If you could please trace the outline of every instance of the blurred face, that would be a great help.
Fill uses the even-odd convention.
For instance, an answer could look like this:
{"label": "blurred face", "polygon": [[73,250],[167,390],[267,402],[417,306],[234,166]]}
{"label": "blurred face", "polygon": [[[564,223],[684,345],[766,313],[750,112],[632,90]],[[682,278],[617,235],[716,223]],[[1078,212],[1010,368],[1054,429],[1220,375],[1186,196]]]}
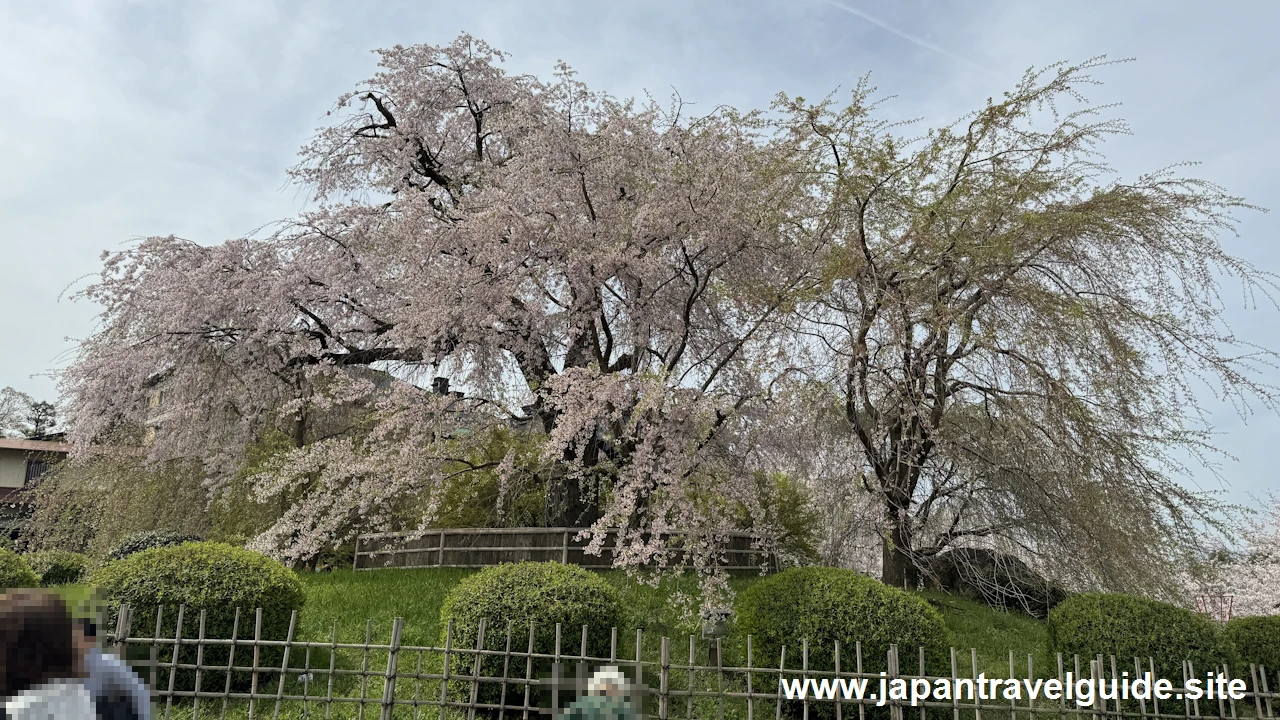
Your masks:
{"label": "blurred face", "polygon": [[81,622],[76,622],[74,625],[75,629],[74,636],[78,650],[83,654],[97,646],[97,640],[95,635],[90,635],[85,625]]}
{"label": "blurred face", "polygon": [[594,688],[593,694],[600,696],[615,697],[625,695],[624,690],[621,686],[611,683],[601,683]]}

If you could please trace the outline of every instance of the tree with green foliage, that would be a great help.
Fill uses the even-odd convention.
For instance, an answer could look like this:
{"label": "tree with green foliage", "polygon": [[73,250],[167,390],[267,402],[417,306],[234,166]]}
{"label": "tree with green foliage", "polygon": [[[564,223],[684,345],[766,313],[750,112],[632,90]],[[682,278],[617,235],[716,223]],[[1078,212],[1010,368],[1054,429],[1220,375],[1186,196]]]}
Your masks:
{"label": "tree with green foliage", "polygon": [[1079,94],[1094,81],[1089,74],[1112,63],[1100,59],[1028,72],[1015,89],[952,126],[931,130],[913,142],[873,115],[872,89],[861,83],[847,104],[782,96],[777,106],[810,159],[813,194],[825,204],[810,226],[832,240],[822,261],[825,284],[790,318],[808,356],[809,375],[842,410],[844,430],[862,451],[852,479],[879,504],[883,581],[913,588],[931,557],[955,545],[984,545],[1018,551],[1085,586],[1159,589],[1173,556],[1199,545],[1201,523],[1218,521],[1211,499],[1178,483],[1180,454],[1210,451],[1209,431],[1195,385],[1202,379],[1242,409],[1252,400],[1274,409],[1277,391],[1259,378],[1278,356],[1235,339],[1224,325],[1219,278],[1238,280],[1250,297],[1275,289],[1275,276],[1227,253],[1218,236],[1234,229],[1233,212],[1253,207],[1211,183],[1182,176],[1173,167],[1130,179],[1115,178],[1095,148],[1108,137],[1129,132],[1122,120],[1106,119]]}
{"label": "tree with green foliage", "polygon": [[128,536],[147,531],[172,531],[203,535],[210,530],[210,517],[206,510],[209,500],[203,484],[204,475],[194,463],[175,461],[147,464],[139,454],[119,449],[87,454],[60,462],[41,478],[33,491],[35,510],[30,522],[24,531],[29,545],[38,550],[62,550],[103,557]]}
{"label": "tree with green foliage", "polygon": [[[839,407],[841,431],[859,452],[845,480],[873,501],[884,581],[914,587],[930,558],[954,546],[990,544],[1084,586],[1159,589],[1168,561],[1200,543],[1202,524],[1217,521],[1211,500],[1176,483],[1180,453],[1211,449],[1193,383],[1209,379],[1229,399],[1275,407],[1276,392],[1257,377],[1276,354],[1243,347],[1222,324],[1219,276],[1265,294],[1274,277],[1227,253],[1217,237],[1248,204],[1214,185],[1164,170],[1128,180],[1109,177],[1095,146],[1128,128],[1087,106],[1060,115],[1106,60],[1031,72],[1003,99],[913,141],[876,118],[866,82],[844,104],[779,96],[774,115],[723,108],[695,118],[677,97],[668,108],[594,93],[561,64],[547,81],[503,70],[504,54],[465,34],[447,46],[400,46],[381,52],[380,72],[344,95],[291,174],[318,203],[273,234],[210,244],[156,236],[105,258],[102,273],[81,295],[102,305],[101,323],[62,378],[77,453],[117,426],[155,426],[150,460],[198,459],[214,493],[235,481],[284,509],[250,544],[291,562],[304,561],[361,529],[427,528],[449,503],[505,501],[507,487],[526,475],[513,453],[487,456],[487,432],[523,423],[541,435],[544,523],[588,528],[597,543],[616,526],[621,566],[688,560],[724,589],[712,562],[743,505],[757,528],[769,523],[757,490],[758,456],[758,443],[804,444],[809,439],[774,431],[822,408]],[[247,475],[248,448],[287,424],[295,446]],[[363,407],[362,421],[319,433],[309,419],[335,406]],[[782,387],[806,381],[822,396],[803,406],[780,401]],[[467,394],[428,390],[418,382],[432,376],[467,386]],[[167,398],[162,422],[154,423],[156,388]]]}
{"label": "tree with green foliage", "polygon": [[18,436],[31,438],[45,436],[57,426],[57,407],[51,402],[37,401],[29,395],[10,387],[0,388],[0,437]]}

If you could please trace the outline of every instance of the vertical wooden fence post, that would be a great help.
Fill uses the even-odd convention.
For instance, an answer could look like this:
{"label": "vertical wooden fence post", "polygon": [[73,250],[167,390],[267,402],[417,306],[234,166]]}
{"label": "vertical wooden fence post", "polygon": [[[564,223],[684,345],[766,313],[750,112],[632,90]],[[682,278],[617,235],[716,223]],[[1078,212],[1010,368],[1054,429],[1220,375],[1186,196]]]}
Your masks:
{"label": "vertical wooden fence post", "polygon": [[694,669],[696,660],[695,651],[695,638],[693,634],[689,635],[689,658],[686,684],[687,682],[686,720],[692,720],[693,716],[693,698],[695,679],[695,673]]}
{"label": "vertical wooden fence post", "polygon": [[[808,668],[808,651],[807,638],[802,638],[802,678],[807,686],[809,678],[807,674]],[[802,697],[802,710],[804,720],[808,720],[809,710],[809,706],[807,694]]]}
{"label": "vertical wooden fence post", "polygon": [[[1014,650],[1009,650],[1009,673],[1008,678],[1013,679],[1017,677],[1015,667]],[[1010,720],[1016,720],[1016,708],[1017,710],[1016,700],[1010,698],[1010,705]]]}
{"label": "vertical wooden fence post", "polygon": [[535,648],[535,625],[531,619],[529,626],[528,645],[526,660],[525,685],[523,703],[522,720],[528,720],[529,714],[531,689],[533,681],[533,656]]}
{"label": "vertical wooden fence post", "polygon": [[[309,693],[309,686],[312,678],[311,667],[311,645],[307,642],[304,655],[304,665],[302,677],[303,684],[302,693],[303,702],[302,715],[303,720],[309,720],[310,716]],[[198,718],[193,718],[193,720],[198,720]]]}
{"label": "vertical wooden fence post", "polygon": [[713,640],[716,646],[717,676],[718,708],[718,720],[724,720],[724,682],[723,659],[721,638],[717,637]]}
{"label": "vertical wooden fence post", "polygon": [[392,635],[384,681],[384,688],[381,713],[381,720],[391,720],[394,706],[396,675],[398,671],[398,656],[400,651],[404,618],[396,617],[393,621]]}
{"label": "vertical wooden fence post", "polygon": [[176,628],[171,663],[165,711],[165,720],[169,720],[175,688],[177,667],[179,659],[179,652],[182,634],[182,629],[185,607],[185,605],[180,605],[176,622]]}
{"label": "vertical wooden fence post", "polygon": [[[855,641],[855,648],[856,670],[859,675],[863,674],[863,657],[861,647],[861,641]],[[865,720],[865,703],[859,703],[859,720]]]}
{"label": "vertical wooden fence post", "polygon": [[507,701],[506,697],[512,648],[512,639],[513,621],[509,620],[506,635],[502,679],[500,688],[499,705],[499,720],[504,720]]}
{"label": "vertical wooden fence post", "polygon": [[[1266,696],[1266,701],[1267,717],[1270,718],[1276,717],[1273,711],[1272,699],[1268,687],[1269,682],[1265,666],[1259,665],[1259,674],[1261,681],[1261,687],[1262,691]],[[1278,682],[1280,682],[1280,673],[1277,673]]]}
{"label": "vertical wooden fence post", "polygon": [[[835,641],[833,648],[835,676],[834,682],[838,683],[841,678],[841,669],[840,646],[839,641]],[[835,696],[836,706],[836,720],[843,720],[842,711],[841,693],[837,692]]]}
{"label": "vertical wooden fence post", "polygon": [[956,681],[958,678],[958,670],[957,655],[955,647],[950,648],[950,664],[952,689],[957,691],[952,693],[953,720],[959,720],[958,687],[956,689]]}
{"label": "vertical wooden fence post", "polygon": [[[975,686],[975,691],[977,686],[979,673],[978,666],[978,662],[976,652],[976,648],[971,648],[971,655],[972,675]],[[982,716],[981,703],[979,699],[980,695],[975,692],[974,700],[975,712],[975,720],[981,720]],[[1077,675],[1078,673],[1078,657],[1077,659]]]}
{"label": "vertical wooden fence post", "polygon": [[153,697],[159,696],[156,690],[158,679],[158,644],[162,629],[163,605],[158,605],[157,608],[155,631],[151,638],[150,659],[150,686],[153,690]]}
{"label": "vertical wooden fence post", "polygon": [[192,716],[193,720],[199,720],[199,711],[201,684],[205,642],[206,622],[206,610],[202,609],[200,612],[198,632],[195,683],[193,705],[193,712]]}
{"label": "vertical wooden fence post", "polygon": [[262,623],[262,608],[257,608],[255,614],[255,630],[253,644],[253,657],[251,673],[251,683],[248,718],[253,719],[256,706],[256,698],[258,691],[258,680],[260,657],[260,650]]}
{"label": "vertical wooden fence post", "polygon": [[117,614],[115,637],[112,650],[120,659],[124,660],[127,653],[127,640],[131,629],[130,606],[126,603],[120,605]]}
{"label": "vertical wooden fence post", "polygon": [[327,684],[325,712],[326,720],[330,720],[333,701],[333,689],[336,666],[338,625],[337,619],[332,626],[329,670]]}
{"label": "vertical wooden fence post", "polygon": [[[922,646],[919,647],[919,674],[922,678],[927,676],[926,667],[925,648]],[[926,720],[926,709],[922,703],[921,710],[921,720]],[[1011,678],[1017,677],[1011,673],[1010,678]]]}
{"label": "vertical wooden fence post", "polygon": [[670,664],[669,651],[669,639],[664,636],[661,641],[660,660],[659,712],[659,720],[669,720],[668,698],[669,686],[669,668]]}
{"label": "vertical wooden fence post", "polygon": [[[890,682],[898,677],[900,671],[898,647],[896,644],[891,644],[888,653],[888,659]],[[903,709],[900,703],[895,701],[889,705],[890,711],[890,717],[894,720],[902,720],[903,716]]]}
{"label": "vertical wooden fence post", "polygon": [[284,688],[288,672],[288,666],[290,650],[294,637],[298,613],[295,609],[291,614],[291,618],[283,653],[283,658],[281,668],[281,674],[278,685],[278,689],[273,714],[273,720],[278,720],[282,701],[284,693]]}
{"label": "vertical wooden fence post", "polygon": [[[638,628],[636,634],[635,656],[636,666],[636,681],[638,686],[643,684],[644,672],[644,668],[642,659],[643,629]],[[643,713],[643,708],[638,709]],[[640,701],[643,701],[643,696]]]}
{"label": "vertical wooden fence post", "polygon": [[479,679],[481,675],[486,622],[485,618],[479,619],[473,668],[473,675],[471,681],[470,695],[467,714],[468,720],[474,720],[478,699]]}
{"label": "vertical wooden fence post", "polygon": [[1255,716],[1259,718],[1264,717],[1261,701],[1261,695],[1257,667],[1255,663],[1250,663],[1250,670],[1252,685],[1251,684],[1255,705]]}
{"label": "vertical wooden fence post", "polygon": [[220,717],[225,720],[232,685],[232,681],[236,643],[238,636],[238,629],[241,612],[241,608],[237,607],[235,611],[233,622],[233,629],[231,641],[229,648],[229,655],[226,672],[224,692],[222,698],[222,707]]}
{"label": "vertical wooden fence post", "polygon": [[451,658],[454,623],[453,619],[450,619],[446,628],[446,640],[445,644],[441,688],[441,701],[439,719],[444,720],[446,716],[446,707],[448,700],[448,684],[450,676],[450,662]]}
{"label": "vertical wooden fence post", "polygon": [[372,621],[367,619],[366,626],[366,638],[363,649],[363,656],[361,670],[361,692],[357,715],[360,720],[364,720],[365,707],[368,697],[367,693],[369,674],[369,660],[372,635]]}
{"label": "vertical wooden fence post", "polygon": [[775,685],[776,699],[776,709],[775,720],[781,720],[781,708],[783,695],[781,689],[783,679],[785,671],[786,649],[786,645],[782,645],[780,653],[780,661],[778,675],[778,681]]}

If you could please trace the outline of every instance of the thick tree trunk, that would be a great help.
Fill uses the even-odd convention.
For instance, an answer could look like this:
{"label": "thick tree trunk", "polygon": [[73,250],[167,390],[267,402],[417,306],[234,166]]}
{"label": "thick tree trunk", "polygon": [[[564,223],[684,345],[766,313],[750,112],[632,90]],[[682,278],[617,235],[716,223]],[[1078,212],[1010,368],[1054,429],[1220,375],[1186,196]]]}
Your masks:
{"label": "thick tree trunk", "polygon": [[882,539],[882,580],[886,585],[913,590],[917,588],[919,580],[919,572],[913,560],[910,539],[896,518],[890,517],[891,529]]}
{"label": "thick tree trunk", "polygon": [[547,515],[546,524],[551,527],[588,527],[599,519],[600,513],[598,489],[592,484],[584,483],[566,477],[561,473],[557,473],[551,480],[548,490]]}
{"label": "thick tree trunk", "polygon": [[[580,480],[569,478],[562,467],[553,474],[548,488],[546,524],[551,527],[587,527],[595,523],[600,517],[600,497],[598,480]],[[596,466],[599,459],[599,430],[589,441],[584,451],[583,464],[587,470]],[[564,461],[567,465],[576,459],[573,447],[564,452]]]}

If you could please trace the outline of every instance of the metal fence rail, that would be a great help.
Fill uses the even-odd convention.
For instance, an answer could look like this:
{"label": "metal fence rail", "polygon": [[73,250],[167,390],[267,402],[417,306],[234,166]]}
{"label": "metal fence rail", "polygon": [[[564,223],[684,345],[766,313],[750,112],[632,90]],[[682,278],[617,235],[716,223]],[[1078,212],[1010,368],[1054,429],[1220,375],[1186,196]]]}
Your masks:
{"label": "metal fence rail", "polygon": [[[372,622],[366,623],[363,643],[339,643],[336,622],[327,641],[297,639],[298,615],[293,611],[285,639],[263,638],[263,612],[236,613],[229,638],[206,636],[206,612],[175,611],[157,607],[153,635],[132,635],[133,611],[124,605],[108,642],[149,681],[158,718],[236,717],[283,716],[365,719],[374,710],[380,718],[539,718],[554,714],[576,687],[567,670],[580,680],[594,667],[613,664],[629,675],[637,690],[632,702],[660,720],[680,718],[756,718],[809,717],[822,705],[839,718],[1016,720],[1020,717],[1178,719],[1200,718],[1273,720],[1280,705],[1280,672],[1254,665],[1240,668],[1245,698],[1183,699],[1189,678],[1205,676],[1205,669],[1182,662],[1183,676],[1172,689],[1179,699],[1107,700],[1083,708],[1070,701],[953,698],[912,705],[905,700],[891,699],[881,707],[878,699],[786,700],[780,685],[784,679],[867,680],[870,688],[895,679],[956,682],[981,677],[976,650],[963,653],[951,649],[949,675],[927,675],[924,649],[907,653],[894,646],[883,656],[865,657],[859,642],[850,650],[834,645],[833,668],[811,667],[808,643],[794,649],[783,647],[780,658],[758,658],[748,636],[739,664],[727,664],[722,643],[689,636],[686,661],[683,644],[666,637],[651,639],[637,629],[632,648],[624,648],[617,628],[610,629],[607,656],[588,653],[590,628],[578,632],[556,625],[552,651],[537,651],[534,628],[504,627],[495,639],[482,622],[468,643],[451,621],[439,646],[402,645],[404,618],[394,619],[387,644],[374,643]],[[1065,682],[1067,672],[1097,680],[1120,678],[1131,664],[1134,677],[1156,670],[1155,659],[1057,657],[1048,675],[1034,672],[1031,656],[1022,666],[1010,652],[1008,678],[1054,677]],[[229,647],[226,661],[209,662],[208,652]],[[277,664],[265,664],[263,655],[274,649],[282,655]],[[252,619],[253,633],[246,638],[240,631]],[[173,627],[173,636],[161,636],[161,627]],[[233,674],[250,687],[233,685]],[[1214,671],[1230,676],[1230,669],[1222,666]]]}
{"label": "metal fence rail", "polygon": [[[589,541],[577,539],[583,528],[468,528],[432,530],[421,534],[407,532],[364,534],[357,537],[353,570],[393,567],[444,567],[477,568],[518,561],[550,561],[577,565],[590,569],[611,569],[613,565],[616,531],[608,531],[599,557],[585,552]],[[757,547],[762,538],[745,532],[727,533],[724,553],[726,561],[722,568],[729,572],[760,572],[762,568],[770,572],[778,570],[778,559],[775,553]]]}

